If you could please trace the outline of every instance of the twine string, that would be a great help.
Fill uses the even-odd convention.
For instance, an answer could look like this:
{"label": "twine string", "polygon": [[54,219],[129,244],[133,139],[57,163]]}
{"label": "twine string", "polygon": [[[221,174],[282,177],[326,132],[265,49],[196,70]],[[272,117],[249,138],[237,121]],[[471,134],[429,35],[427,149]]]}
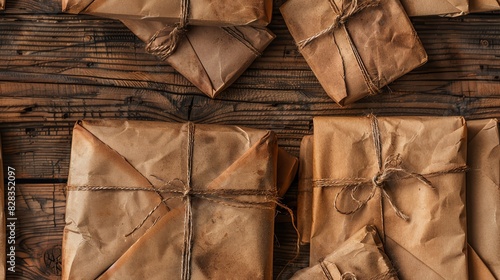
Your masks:
{"label": "twine string", "polygon": [[[411,171],[404,167],[402,158],[400,154],[390,155],[384,160],[382,158],[382,152],[381,135],[377,118],[373,115],[368,116],[371,121],[372,133],[379,170],[371,179],[363,178],[324,179],[314,180],[314,187],[320,188],[341,187],[341,190],[336,194],[333,205],[336,211],[345,215],[351,215],[356,213],[375,197],[378,188],[381,192],[382,197],[388,201],[391,207],[398,217],[408,222],[410,217],[401,211],[395,202],[393,197],[386,191],[387,182],[394,179],[400,180],[411,178],[416,180],[433,190],[436,189],[428,178],[451,173],[461,173],[466,172],[468,168],[464,165],[426,174],[422,174]],[[345,196],[348,191],[351,201],[356,205],[350,210],[344,210],[340,205],[340,199]],[[371,188],[370,192],[364,199],[356,198],[356,194],[361,188]]]}
{"label": "twine string", "polygon": [[[298,257],[300,248],[300,234],[296,226],[293,211],[287,206],[280,202],[276,191],[266,190],[238,189],[220,189],[200,190],[192,188],[192,172],[194,141],[195,125],[189,121],[187,136],[187,158],[186,181],[177,178],[166,182],[160,187],[138,187],[116,186],[92,186],[88,185],[80,186],[67,186],[67,191],[126,191],[135,192],[142,191],[146,192],[165,193],[171,195],[166,198],[162,198],[160,202],[154,206],[132,231],[124,236],[128,237],[144,226],[147,220],[159,209],[161,205],[172,199],[181,198],[185,206],[182,258],[181,279],[186,280],[191,279],[191,272],[192,250],[194,233],[193,228],[193,219],[192,200],[194,197],[210,201],[230,207],[239,208],[248,208],[266,210],[274,210],[273,204],[285,209],[289,214],[291,218],[291,222],[297,235],[296,246],[296,254],[294,258],[288,262],[287,266]],[[259,199],[242,198],[242,196],[250,196]],[[159,216],[154,220],[153,225],[159,220]]]}
{"label": "twine string", "polygon": [[[377,6],[380,4],[380,0],[368,0],[360,2],[360,0],[342,0],[341,8],[339,9],[332,1],[332,7],[336,13],[333,22],[330,26],[311,36],[296,43],[299,51],[318,38],[328,34],[333,33],[336,29],[341,28],[344,30],[350,46],[352,50],[370,95],[374,95],[380,93],[381,91],[377,85],[373,82],[357,48],[354,43],[347,29],[346,22],[353,16],[367,8]],[[342,77],[345,81],[345,70],[344,59],[340,53],[340,49],[337,43],[335,36],[333,35],[334,43],[341,58],[343,73]]]}
{"label": "twine string", "polygon": [[[190,0],[181,0],[180,13],[180,21],[173,28],[168,25],[161,29],[156,32],[150,39],[146,45],[146,51],[159,57],[160,59],[165,60],[175,52],[179,43],[185,35],[187,31],[189,12],[189,8]],[[171,30],[161,44],[154,44],[160,35],[164,34],[167,30]]]}

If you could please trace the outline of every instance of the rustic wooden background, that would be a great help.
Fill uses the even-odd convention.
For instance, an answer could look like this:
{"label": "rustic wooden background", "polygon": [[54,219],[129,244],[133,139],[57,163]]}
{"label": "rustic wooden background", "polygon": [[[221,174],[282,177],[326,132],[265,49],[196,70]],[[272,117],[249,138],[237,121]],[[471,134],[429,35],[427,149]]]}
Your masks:
{"label": "rustic wooden background", "polygon": [[[62,14],[59,0],[7,0],[6,10],[0,13],[0,130],[3,142],[4,165],[17,169],[17,273],[7,275],[13,279],[58,279],[61,272],[61,240],[64,223],[65,195],[64,188],[68,172],[72,126],[76,120],[84,118],[119,118],[173,121],[177,122],[189,120],[202,123],[234,124],[275,130],[280,137],[280,146],[298,156],[301,137],[312,132],[312,117],[320,115],[364,115],[372,112],[381,115],[461,115],[469,119],[500,117],[500,14],[488,13],[455,18],[425,17],[412,20],[429,55],[429,63],[389,85],[391,90],[342,109],[328,98],[296,48],[277,8],[285,1],[275,0],[274,19],[269,27],[278,37],[258,60],[227,90],[214,101],[206,97],[170,67],[144,51],[144,44],[117,21],[92,17]],[[282,211],[276,218],[275,274],[281,271],[285,263],[293,256],[295,239],[286,212]],[[287,278],[296,270],[307,265],[307,246],[303,246],[299,258],[284,270],[283,277]],[[294,209],[297,187],[296,181],[284,199]]]}

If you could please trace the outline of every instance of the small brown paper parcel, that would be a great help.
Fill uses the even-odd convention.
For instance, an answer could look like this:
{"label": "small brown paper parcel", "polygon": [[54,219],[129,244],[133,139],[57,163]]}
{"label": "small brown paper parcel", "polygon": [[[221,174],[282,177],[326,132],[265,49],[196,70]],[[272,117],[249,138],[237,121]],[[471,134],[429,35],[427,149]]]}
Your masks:
{"label": "small brown paper parcel", "polygon": [[[446,16],[460,16],[469,13],[469,0],[401,0],[401,3],[410,17],[421,16],[437,15]],[[483,1],[485,0],[478,0]]]}
{"label": "small brown paper parcel", "polygon": [[185,36],[179,42],[175,51],[165,57],[165,49],[163,43],[167,41],[168,34],[173,29],[166,27],[166,22],[149,20],[138,20],[120,19],[124,24],[143,41],[148,44],[146,50],[164,60],[205,94],[211,98],[215,97],[235,81],[262,53],[276,36],[268,29],[248,26],[230,27],[191,26]]}
{"label": "small brown paper parcel", "polygon": [[466,148],[467,135],[465,120],[461,117],[376,117],[372,115],[366,117],[319,117],[314,119],[313,167],[313,202],[310,252],[311,260],[321,259],[337,249],[339,245],[367,224],[375,225],[383,241],[385,250],[401,279],[452,279],[456,280],[467,279],[465,194]]}
{"label": "small brown paper parcel", "polygon": [[286,24],[301,53],[328,95],[340,105],[350,104],[366,96],[379,93],[383,87],[427,61],[427,55],[410,21],[398,0],[313,0],[309,1],[297,0],[288,0],[280,8]]}
{"label": "small brown paper parcel", "polygon": [[219,26],[226,26],[249,25],[262,27],[267,26],[270,22],[272,14],[272,0],[230,0],[224,1],[202,0],[62,0],[62,11],[67,13],[78,14],[90,14],[107,18],[134,19],[138,20],[143,19],[159,20],[166,21],[171,24],[190,25]]}
{"label": "small brown paper parcel", "polygon": [[296,272],[291,280],[329,279],[333,280],[364,279],[397,280],[396,270],[395,272],[390,261],[384,252],[383,245],[374,226],[369,225],[362,228],[339,246],[337,250],[324,258],[316,261],[316,265]]}
{"label": "small brown paper parcel", "polygon": [[475,120],[467,122],[468,132],[468,158],[467,160],[470,170],[467,175],[467,213],[468,235],[467,237],[470,248],[468,252],[470,279],[479,279],[483,280],[492,279],[500,279],[500,164],[500,140],[497,119],[490,119],[488,120]]}
{"label": "small brown paper parcel", "polygon": [[67,192],[66,223],[63,239],[63,279],[228,279],[236,275],[241,279],[271,279],[273,263],[274,211],[276,204],[277,144],[274,132],[231,126],[182,124],[155,122],[102,120],[98,121],[79,121],[74,128]]}

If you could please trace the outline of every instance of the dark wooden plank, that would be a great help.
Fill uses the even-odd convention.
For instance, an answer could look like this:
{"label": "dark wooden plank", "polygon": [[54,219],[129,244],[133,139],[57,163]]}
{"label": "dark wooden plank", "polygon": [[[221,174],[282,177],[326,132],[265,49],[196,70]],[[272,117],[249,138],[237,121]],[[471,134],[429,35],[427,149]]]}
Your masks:
{"label": "dark wooden plank", "polygon": [[17,262],[14,273],[8,270],[7,279],[59,279],[61,274],[61,255],[62,233],[64,226],[64,210],[65,204],[64,185],[60,184],[18,184],[16,196],[16,252]]}
{"label": "dark wooden plank", "polygon": [[[353,105],[342,108],[332,102],[325,93],[302,57],[298,52],[278,10],[284,0],[275,0],[274,18],[269,27],[278,37],[270,46],[231,87],[214,100],[207,98],[169,66],[144,51],[144,43],[139,40],[119,22],[85,15],[70,15],[61,13],[60,0],[7,0],[7,10],[0,12],[0,128],[6,165],[15,166],[19,180],[31,183],[21,185],[18,194],[19,238],[19,273],[9,277],[19,279],[57,279],[62,228],[64,224],[64,183],[68,175],[72,124],[80,118],[120,118],[179,122],[189,120],[203,123],[234,124],[275,130],[280,137],[279,144],[293,154],[298,155],[300,140],[304,135],[312,133],[312,117],[322,115],[361,115],[372,113],[383,115],[428,115],[432,116],[461,115],[469,119],[500,117],[500,13],[477,14],[458,18],[425,17],[412,20],[429,56],[429,63],[392,83],[384,94],[364,99]],[[295,240],[289,216],[281,210],[276,222],[275,276],[295,254]],[[294,271],[308,264],[308,247],[303,245],[299,258],[287,267],[282,276],[287,279]],[[297,187],[295,182],[283,200],[295,210]]]}

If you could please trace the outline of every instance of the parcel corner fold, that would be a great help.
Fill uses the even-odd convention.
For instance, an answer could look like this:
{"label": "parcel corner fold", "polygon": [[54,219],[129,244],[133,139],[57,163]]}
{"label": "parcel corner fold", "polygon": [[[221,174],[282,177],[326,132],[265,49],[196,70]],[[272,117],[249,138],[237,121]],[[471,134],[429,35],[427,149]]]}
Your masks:
{"label": "parcel corner fold", "polygon": [[[100,120],[102,121],[80,121],[74,126],[66,214],[66,224],[63,240],[63,279],[123,279],[124,275],[150,279],[181,278],[181,271],[187,268],[193,279],[218,278],[228,275],[239,275],[245,279],[270,279],[272,274],[272,262],[274,219],[274,197],[276,192],[277,160],[278,153],[275,134],[268,131],[232,126],[181,124],[157,122]],[[188,238],[192,238],[192,249],[187,248],[184,242]],[[188,252],[189,257],[183,261],[184,252]]]}
{"label": "parcel corner fold", "polygon": [[[231,84],[252,64],[255,59],[261,55],[270,43],[274,40],[275,36],[270,30],[264,27],[242,26],[221,27],[207,26],[190,26],[188,31],[178,44],[176,51],[164,60],[207,96],[214,98]],[[159,31],[164,30],[158,38],[154,41],[154,45],[158,47],[162,45],[166,36],[173,28],[165,28],[166,22],[159,20],[150,20],[144,19],[140,20],[120,19],[134,34],[146,43]]]}
{"label": "parcel corner fold", "polygon": [[286,24],[301,53],[326,92],[333,100],[341,105],[352,103],[366,96],[379,93],[383,87],[427,61],[427,55],[407,15],[398,0],[386,0],[382,1],[372,0],[348,1],[337,0],[333,1],[323,0],[304,1],[300,0],[289,0],[279,8]]}
{"label": "parcel corner fold", "polygon": [[[319,117],[314,119],[313,165],[313,187],[311,242],[311,260],[317,260],[327,255],[356,231],[368,224],[375,225],[383,241],[386,251],[401,279],[467,279],[465,204],[465,177],[467,133],[464,119],[460,117]],[[398,215],[398,211],[408,216],[407,220]]]}

